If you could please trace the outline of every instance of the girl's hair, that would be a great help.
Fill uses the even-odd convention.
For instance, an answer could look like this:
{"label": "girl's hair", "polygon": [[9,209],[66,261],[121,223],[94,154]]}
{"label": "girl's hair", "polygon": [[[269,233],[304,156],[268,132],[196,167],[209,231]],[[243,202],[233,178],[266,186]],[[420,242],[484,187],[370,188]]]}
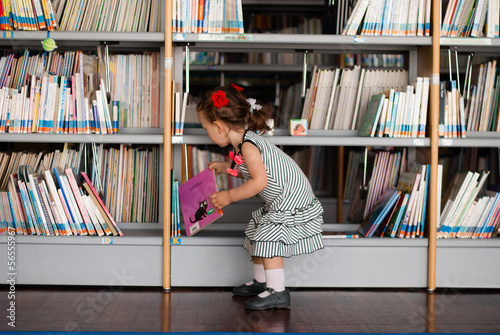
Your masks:
{"label": "girl's hair", "polygon": [[[197,113],[201,114],[211,123],[217,120],[223,121],[233,128],[242,128],[247,127],[248,129],[256,132],[265,133],[271,130],[267,123],[270,113],[264,106],[261,110],[254,109],[250,112],[251,105],[246,99],[245,95],[237,89],[232,86],[218,86],[208,91],[196,107]],[[212,98],[213,94],[220,90],[224,92],[228,101],[227,105],[218,108],[214,106]]]}

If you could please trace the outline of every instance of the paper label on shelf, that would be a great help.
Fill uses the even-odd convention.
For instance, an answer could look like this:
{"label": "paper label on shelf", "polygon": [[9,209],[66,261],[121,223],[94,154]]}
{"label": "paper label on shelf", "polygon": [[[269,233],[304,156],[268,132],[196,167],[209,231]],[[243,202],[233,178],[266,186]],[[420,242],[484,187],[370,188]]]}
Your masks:
{"label": "paper label on shelf", "polygon": [[183,142],[183,137],[181,136],[172,136],[172,138],[171,143],[174,144],[182,144]]}
{"label": "paper label on shelf", "polygon": [[109,237],[103,237],[102,240],[102,244],[108,244],[106,245],[113,244],[113,238]]}
{"label": "paper label on shelf", "polygon": [[442,139],[441,144],[443,146],[452,146],[453,144],[453,139]]}
{"label": "paper label on shelf", "polygon": [[173,62],[173,58],[171,57],[166,57],[165,60],[165,69],[172,69]]}
{"label": "paper label on shelf", "polygon": [[438,85],[440,84],[439,80],[440,82],[440,75],[438,74],[431,74],[430,80],[431,85]]}
{"label": "paper label on shelf", "polygon": [[181,41],[185,40],[185,35],[183,34],[181,34],[177,33],[179,34],[174,34],[173,36],[173,40],[176,41]]}
{"label": "paper label on shelf", "polygon": [[462,45],[491,45],[492,38],[468,38],[458,37],[460,38],[454,37],[441,37],[440,40],[440,44],[445,46]]}
{"label": "paper label on shelf", "polygon": [[181,245],[181,238],[179,237],[171,237],[171,245]]}
{"label": "paper label on shelf", "polygon": [[354,36],[354,42],[357,43],[364,43],[365,41],[364,36]]}
{"label": "paper label on shelf", "polygon": [[424,139],[420,138],[417,138],[413,139],[413,145],[416,146],[423,146],[424,144]]}
{"label": "paper label on shelf", "polygon": [[3,34],[3,38],[14,38],[14,32],[12,31],[4,31]]}
{"label": "paper label on shelf", "polygon": [[252,35],[250,34],[199,34],[198,36],[198,40],[203,41],[252,41]]}

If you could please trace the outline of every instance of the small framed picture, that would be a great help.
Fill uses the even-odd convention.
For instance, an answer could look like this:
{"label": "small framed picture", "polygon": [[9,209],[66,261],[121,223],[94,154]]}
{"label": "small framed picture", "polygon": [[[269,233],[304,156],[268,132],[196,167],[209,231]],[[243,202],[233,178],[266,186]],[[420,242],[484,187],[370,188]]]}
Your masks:
{"label": "small framed picture", "polygon": [[291,119],[290,122],[290,135],[295,136],[306,136],[308,131],[307,124],[307,119]]}

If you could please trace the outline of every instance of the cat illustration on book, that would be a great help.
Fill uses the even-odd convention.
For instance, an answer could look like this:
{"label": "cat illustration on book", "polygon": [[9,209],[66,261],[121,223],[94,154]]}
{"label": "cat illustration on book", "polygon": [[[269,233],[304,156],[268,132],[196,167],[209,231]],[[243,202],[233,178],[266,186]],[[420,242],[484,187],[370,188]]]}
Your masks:
{"label": "cat illustration on book", "polygon": [[187,236],[192,236],[205,227],[223,215],[222,210],[217,210],[208,202],[208,197],[217,191],[217,186],[214,172],[207,168],[180,185],[178,190],[180,203],[184,220],[185,230]]}
{"label": "cat illustration on book", "polygon": [[199,202],[199,208],[196,210],[195,215],[195,220],[193,221],[190,216],[190,219],[191,223],[194,223],[201,220],[205,217],[207,216],[207,211],[208,203],[206,199],[202,200],[204,201]]}

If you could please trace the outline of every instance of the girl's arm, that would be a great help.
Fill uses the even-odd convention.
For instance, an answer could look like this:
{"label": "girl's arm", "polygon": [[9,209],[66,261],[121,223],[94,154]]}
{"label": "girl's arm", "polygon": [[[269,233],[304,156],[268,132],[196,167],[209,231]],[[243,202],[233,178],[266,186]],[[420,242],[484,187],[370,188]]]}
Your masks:
{"label": "girl's arm", "polygon": [[227,191],[218,192],[209,197],[210,201],[215,208],[220,209],[226,206],[230,203],[253,197],[263,190],[267,185],[267,174],[259,149],[251,143],[245,142],[242,146],[242,156],[247,166],[250,175],[250,179],[238,187]]}

